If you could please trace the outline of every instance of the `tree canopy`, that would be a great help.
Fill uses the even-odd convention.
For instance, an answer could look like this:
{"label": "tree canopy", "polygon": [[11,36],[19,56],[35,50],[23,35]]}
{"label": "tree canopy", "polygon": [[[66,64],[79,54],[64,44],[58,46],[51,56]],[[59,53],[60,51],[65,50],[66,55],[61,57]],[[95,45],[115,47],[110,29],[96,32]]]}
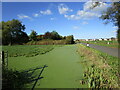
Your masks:
{"label": "tree canopy", "polygon": [[103,12],[103,14],[100,18],[103,20],[106,20],[106,23],[113,22],[114,25],[118,27],[117,34],[118,41],[120,44],[120,2],[113,2],[111,6],[111,7],[108,8],[106,12]]}
{"label": "tree canopy", "polygon": [[29,36],[30,40],[35,41],[37,40],[37,32],[34,30],[32,30],[30,35]]}
{"label": "tree canopy", "polygon": [[[102,11],[102,16],[100,18],[105,21],[106,24],[110,22],[111,22],[116,26],[118,27],[117,34],[117,36],[119,44],[120,44],[120,1],[118,2],[112,2],[111,6],[107,8],[107,10],[103,12]],[[92,9],[99,5],[100,3],[99,2],[95,2],[95,4],[90,8]]]}
{"label": "tree canopy", "polygon": [[23,23],[18,20],[14,19],[13,20],[5,22],[4,21],[0,22],[2,23],[2,30],[1,28],[2,32],[2,44],[4,45],[6,45],[11,44],[9,45],[16,44],[21,44],[26,42],[30,39],[29,38],[25,32],[24,33],[25,27],[26,26],[21,24]]}
{"label": "tree canopy", "polygon": [[38,35],[37,38],[38,40],[47,39],[57,40],[61,40],[62,38],[63,37],[59,35],[58,32],[54,31],[51,32],[47,31],[47,33],[46,31],[44,35]]}

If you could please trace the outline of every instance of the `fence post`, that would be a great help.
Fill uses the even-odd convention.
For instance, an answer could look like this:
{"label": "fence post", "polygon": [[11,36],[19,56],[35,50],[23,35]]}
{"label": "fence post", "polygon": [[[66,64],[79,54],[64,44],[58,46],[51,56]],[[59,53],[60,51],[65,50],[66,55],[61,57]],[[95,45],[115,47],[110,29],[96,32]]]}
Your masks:
{"label": "fence post", "polygon": [[4,55],[4,51],[1,52],[2,61],[2,65],[5,65],[5,60]]}
{"label": "fence post", "polygon": [[5,59],[6,57],[6,63],[5,61],[6,67],[7,69],[8,67],[8,51],[6,51],[6,55]]}
{"label": "fence post", "polygon": [[[8,68],[8,51],[6,52],[2,51],[1,53],[2,63],[3,68]],[[6,53],[6,54],[5,55],[5,53]]]}

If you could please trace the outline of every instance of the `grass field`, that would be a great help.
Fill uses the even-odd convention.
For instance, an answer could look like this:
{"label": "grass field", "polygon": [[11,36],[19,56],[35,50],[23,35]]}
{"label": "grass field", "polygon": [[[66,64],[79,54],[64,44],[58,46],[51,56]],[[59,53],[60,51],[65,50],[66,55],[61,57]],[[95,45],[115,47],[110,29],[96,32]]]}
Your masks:
{"label": "grass field", "polygon": [[[8,58],[8,68],[11,69],[11,68],[15,70],[21,71],[30,69],[42,66],[46,64],[48,67],[43,71],[42,76],[45,77],[37,82],[36,88],[84,88],[88,86],[86,85],[81,85],[79,81],[83,78],[84,69],[80,63],[79,64],[80,58],[76,51],[77,49],[78,48],[74,45],[67,45],[60,47],[61,46],[15,46],[9,47],[5,46],[4,49],[10,51],[12,47],[12,52],[11,50],[10,55],[14,55],[11,53],[15,52],[20,53],[18,54],[25,53],[27,55],[29,51],[29,49],[34,48],[31,50],[35,50],[42,47],[42,48],[45,47],[54,47],[54,49],[49,52],[48,52],[44,54],[40,54],[36,56],[29,57],[23,56],[18,55],[17,57],[12,56]],[[40,72],[40,70],[36,70],[34,75],[38,75]],[[27,87],[32,88],[33,84],[34,83],[27,85]],[[16,50],[18,51],[13,51]]]}
{"label": "grass field", "polygon": [[80,42],[87,43],[96,44],[97,45],[110,47],[115,48],[120,48],[120,47],[117,41],[109,41],[109,43],[108,45],[108,41],[82,41]]}

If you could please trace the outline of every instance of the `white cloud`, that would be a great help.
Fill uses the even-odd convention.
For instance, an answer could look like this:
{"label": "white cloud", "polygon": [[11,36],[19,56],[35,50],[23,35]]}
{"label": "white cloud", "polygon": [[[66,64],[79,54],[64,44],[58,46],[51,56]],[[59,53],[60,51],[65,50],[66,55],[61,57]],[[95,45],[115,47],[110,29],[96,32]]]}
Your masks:
{"label": "white cloud", "polygon": [[67,5],[63,4],[61,4],[58,6],[58,10],[60,14],[67,14],[68,12],[72,12],[73,10],[68,8]]}
{"label": "white cloud", "polygon": [[50,20],[55,20],[57,18],[50,18]]}
{"label": "white cloud", "polygon": [[77,13],[77,15],[81,17],[81,18],[88,19],[94,17],[99,17],[99,15],[97,13],[89,12],[81,10],[80,9]]}
{"label": "white cloud", "polygon": [[81,18],[79,16],[75,15],[66,15],[66,14],[63,16],[69,20],[71,19],[72,20],[79,20]]}
{"label": "white cloud", "polygon": [[[96,17],[100,17],[102,12],[105,11],[110,4],[102,3],[104,2],[99,2],[100,4],[94,8],[93,9],[89,9],[94,5],[95,5],[95,2],[92,2],[92,0],[88,1],[83,5],[83,10],[79,10],[75,13],[77,14],[72,14],[72,15],[65,13],[64,17],[70,20],[70,19],[73,20],[77,20],[84,19],[85,20],[90,19]],[[67,10],[67,9],[66,8],[66,10]]]}
{"label": "white cloud", "polygon": [[77,13],[78,14],[70,15],[64,15],[64,17],[70,20],[70,19],[73,20],[78,20],[82,19],[86,20],[90,19],[94,17],[99,17],[101,15],[91,12],[87,12],[82,10],[78,10]]}
{"label": "white cloud", "polygon": [[113,30],[112,33],[117,33],[117,30]]}
{"label": "white cloud", "polygon": [[[83,9],[84,11],[88,11],[89,10],[96,13],[100,13],[99,14],[107,9],[107,6],[108,8],[110,4],[107,4],[103,2],[99,2],[99,4],[95,7],[94,8],[92,7],[96,5],[96,2],[95,2],[91,0],[89,1],[88,1],[84,4]],[[91,8],[92,8],[92,9],[91,10]]]}
{"label": "white cloud", "polygon": [[119,27],[115,26],[111,28],[118,29],[118,28]]}
{"label": "white cloud", "polygon": [[37,13],[32,15],[35,17],[38,17],[40,15]]}
{"label": "white cloud", "polygon": [[51,15],[52,14],[51,10],[47,9],[46,11],[40,11],[41,14],[46,15]]}
{"label": "white cloud", "polygon": [[32,18],[28,16],[23,14],[18,14],[20,15],[17,15],[19,19],[26,19],[24,18],[28,19],[32,19]]}
{"label": "white cloud", "polygon": [[78,30],[80,28],[77,26],[73,26],[73,29]]}
{"label": "white cloud", "polygon": [[85,21],[81,23],[83,24],[84,25],[88,24],[89,23]]}

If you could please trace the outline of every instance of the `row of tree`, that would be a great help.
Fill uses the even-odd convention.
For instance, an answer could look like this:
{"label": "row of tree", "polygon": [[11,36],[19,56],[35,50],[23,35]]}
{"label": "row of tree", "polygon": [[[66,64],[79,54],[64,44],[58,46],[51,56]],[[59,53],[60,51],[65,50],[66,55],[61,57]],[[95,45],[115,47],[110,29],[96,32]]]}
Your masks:
{"label": "row of tree", "polygon": [[35,41],[39,41],[45,39],[59,40],[61,40],[63,37],[56,32],[57,31],[47,32],[43,35],[37,35],[37,32],[33,30],[32,31],[30,35],[29,34],[30,40]]}
{"label": "row of tree", "polygon": [[2,44],[5,45],[20,44],[26,43],[30,41],[38,41],[47,39],[56,40],[63,40],[63,39],[67,41],[68,42],[70,42],[67,44],[72,44],[74,43],[74,39],[73,35],[68,36],[64,36],[64,37],[60,35],[55,31],[49,32],[47,32],[43,35],[37,35],[37,32],[33,30],[32,30],[30,35],[28,36],[24,30],[25,30],[25,25],[21,24],[23,23],[18,20],[14,19],[13,20],[5,22],[4,21],[0,22],[0,24],[2,27],[0,29],[1,34],[2,32],[2,37],[0,37],[1,41],[2,39]]}
{"label": "row of tree", "polygon": [[64,37],[58,34],[59,33],[55,31],[49,32],[44,33],[46,34],[41,35],[37,35],[37,32],[33,30],[32,31],[30,35],[29,34],[30,41],[38,41],[47,39],[54,40],[66,40],[66,43],[69,44],[73,44],[74,42],[74,36],[73,35],[65,36]]}

